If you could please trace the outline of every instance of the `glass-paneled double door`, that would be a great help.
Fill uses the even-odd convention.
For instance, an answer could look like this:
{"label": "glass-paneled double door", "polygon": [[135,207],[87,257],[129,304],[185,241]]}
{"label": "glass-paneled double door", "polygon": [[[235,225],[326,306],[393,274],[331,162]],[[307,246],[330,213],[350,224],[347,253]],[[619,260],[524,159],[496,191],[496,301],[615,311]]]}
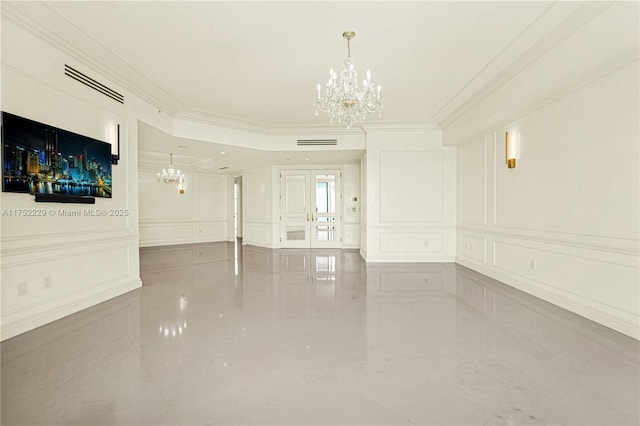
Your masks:
{"label": "glass-paneled double door", "polygon": [[341,248],[341,174],[339,170],[283,170],[280,175],[280,216],[281,248]]}

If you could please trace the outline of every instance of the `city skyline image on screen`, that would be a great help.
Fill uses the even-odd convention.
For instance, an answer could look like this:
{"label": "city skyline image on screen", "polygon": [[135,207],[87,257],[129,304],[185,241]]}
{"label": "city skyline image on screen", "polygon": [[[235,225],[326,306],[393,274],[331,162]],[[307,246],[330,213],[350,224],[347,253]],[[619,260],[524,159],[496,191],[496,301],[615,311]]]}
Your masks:
{"label": "city skyline image on screen", "polygon": [[105,142],[21,117],[2,111],[3,177],[2,192],[13,192],[51,194],[112,198],[111,144]]}

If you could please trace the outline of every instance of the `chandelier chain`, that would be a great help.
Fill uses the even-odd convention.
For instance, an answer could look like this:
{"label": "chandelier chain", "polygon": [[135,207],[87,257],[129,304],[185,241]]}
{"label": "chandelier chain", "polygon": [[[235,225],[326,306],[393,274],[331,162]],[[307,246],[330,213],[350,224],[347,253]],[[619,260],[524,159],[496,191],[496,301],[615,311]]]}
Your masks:
{"label": "chandelier chain", "polygon": [[350,50],[350,38],[347,38],[347,50],[348,52],[347,57],[349,58],[351,57]]}

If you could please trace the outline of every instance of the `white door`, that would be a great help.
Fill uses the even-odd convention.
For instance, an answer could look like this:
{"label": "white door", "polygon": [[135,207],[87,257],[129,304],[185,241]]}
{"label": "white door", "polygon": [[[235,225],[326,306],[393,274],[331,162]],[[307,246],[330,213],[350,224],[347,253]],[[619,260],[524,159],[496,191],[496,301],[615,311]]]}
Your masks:
{"label": "white door", "polygon": [[310,220],[311,216],[310,197],[310,175],[309,171],[289,170],[281,172],[280,212],[281,226],[281,246],[289,248],[303,248],[310,247]]}
{"label": "white door", "polygon": [[341,212],[340,170],[285,170],[281,174],[281,248],[341,248]]}
{"label": "white door", "polygon": [[334,170],[324,170],[322,171],[311,171],[312,199],[312,204],[313,210],[311,214],[311,248],[341,248],[341,218],[340,213],[341,209],[340,176],[340,171]]}

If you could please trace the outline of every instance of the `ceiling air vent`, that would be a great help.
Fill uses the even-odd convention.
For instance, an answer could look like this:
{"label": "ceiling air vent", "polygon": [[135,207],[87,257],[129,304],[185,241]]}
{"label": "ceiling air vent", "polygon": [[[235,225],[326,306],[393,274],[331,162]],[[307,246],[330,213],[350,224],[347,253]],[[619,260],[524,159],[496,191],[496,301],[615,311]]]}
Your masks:
{"label": "ceiling air vent", "polygon": [[65,65],[65,75],[81,83],[106,96],[122,104],[124,103],[124,96],[110,88],[66,64]]}
{"label": "ceiling air vent", "polygon": [[337,140],[335,139],[320,139],[318,140],[297,140],[297,146],[336,146],[337,144]]}
{"label": "ceiling air vent", "polygon": [[217,170],[224,170],[230,168],[227,166],[223,166],[225,167],[221,167]]}

